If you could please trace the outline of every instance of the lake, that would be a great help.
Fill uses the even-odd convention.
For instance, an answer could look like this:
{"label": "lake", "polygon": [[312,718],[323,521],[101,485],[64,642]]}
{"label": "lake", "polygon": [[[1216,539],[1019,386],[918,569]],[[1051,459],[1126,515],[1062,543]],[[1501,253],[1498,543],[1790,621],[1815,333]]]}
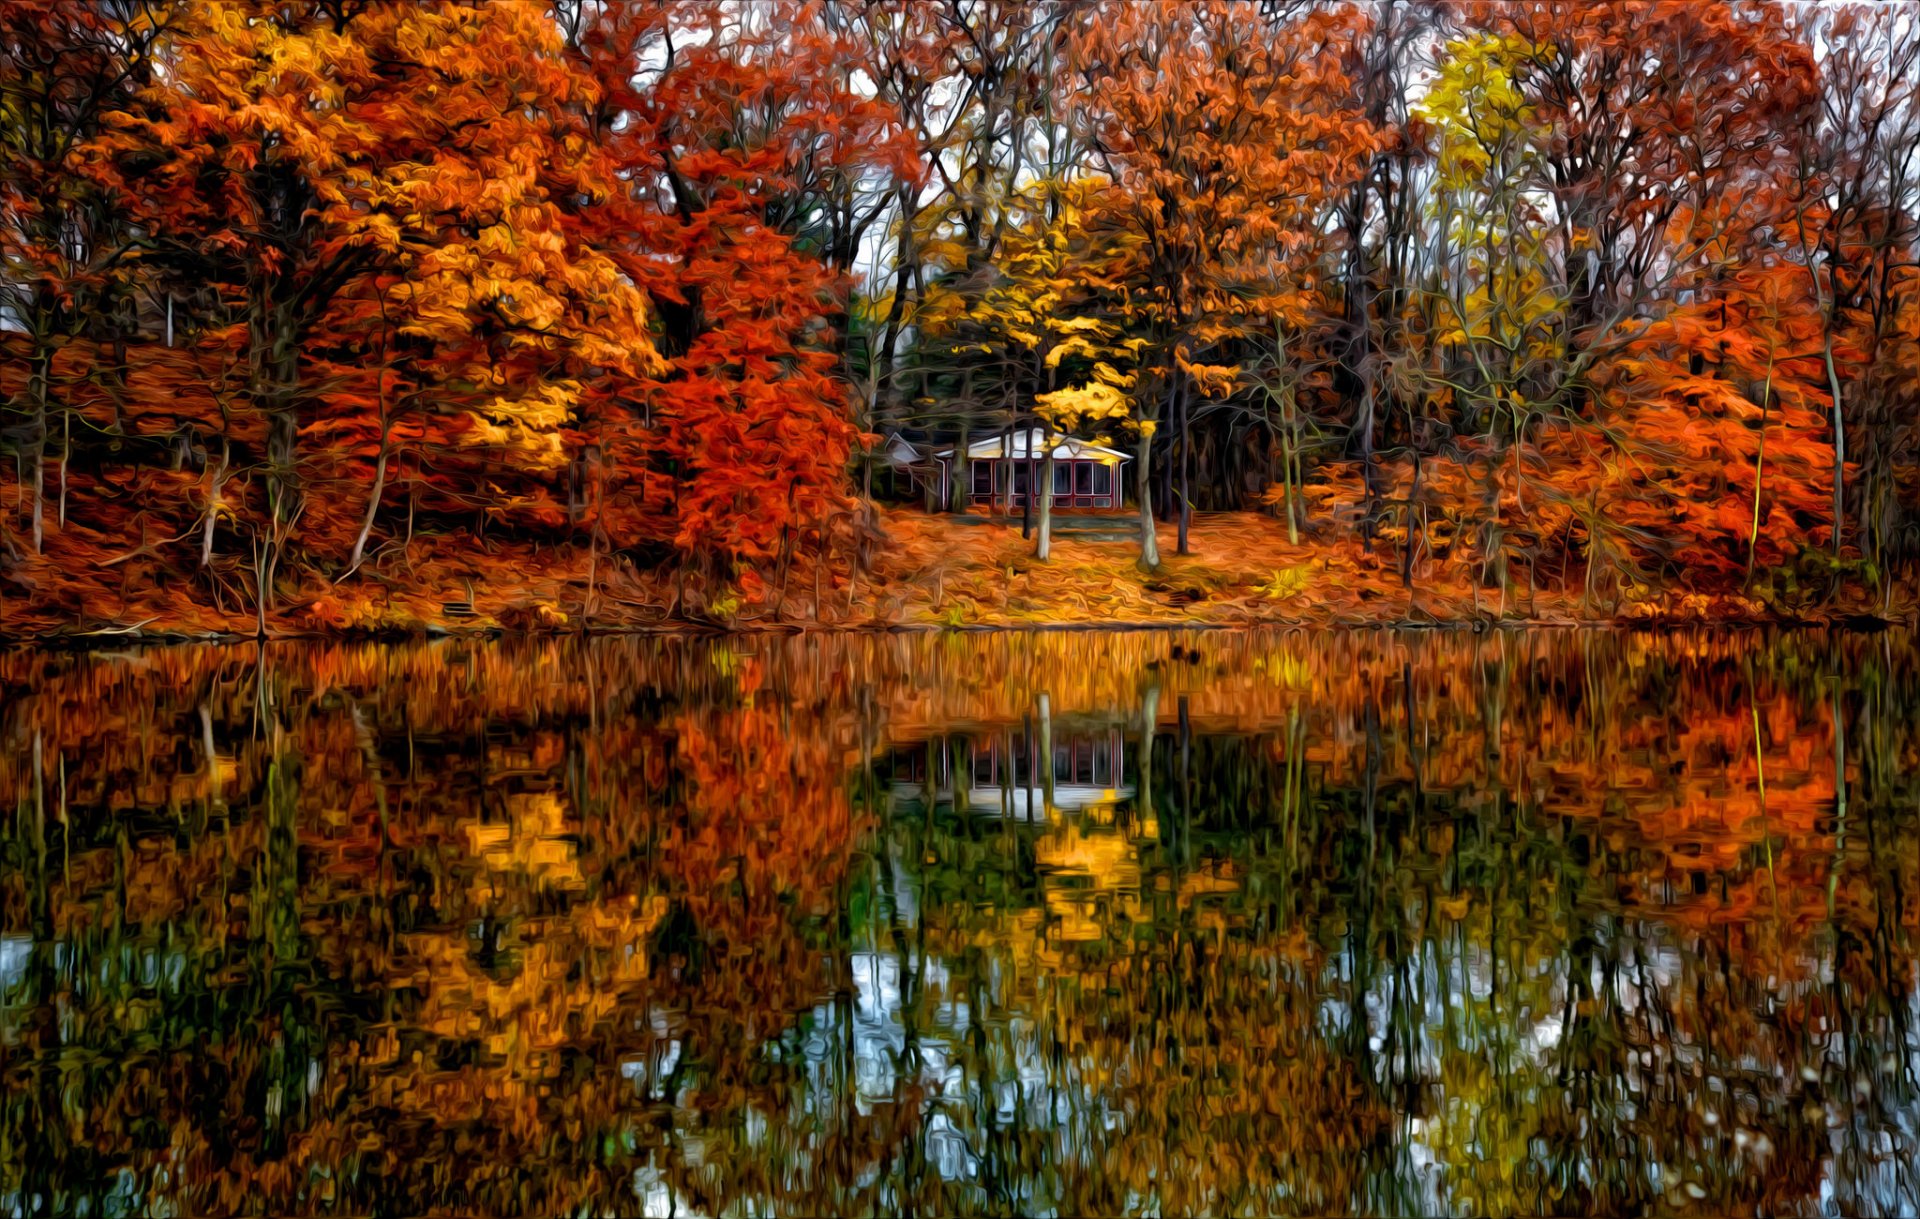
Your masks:
{"label": "lake", "polygon": [[310,643],[0,655],[0,1215],[459,1214],[1915,1213],[1920,1204],[1920,652],[1909,635],[1563,633],[1087,633]]}

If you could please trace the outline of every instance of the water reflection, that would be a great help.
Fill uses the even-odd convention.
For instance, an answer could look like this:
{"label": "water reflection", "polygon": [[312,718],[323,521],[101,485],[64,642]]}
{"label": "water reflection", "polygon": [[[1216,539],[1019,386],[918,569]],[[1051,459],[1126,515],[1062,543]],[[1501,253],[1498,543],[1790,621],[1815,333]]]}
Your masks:
{"label": "water reflection", "polygon": [[1389,636],[1280,633],[281,646],[0,657],[0,1213],[1106,1213],[1911,1212],[1920,1208],[1920,1006],[1914,935],[1920,914],[1920,657],[1908,637]]}

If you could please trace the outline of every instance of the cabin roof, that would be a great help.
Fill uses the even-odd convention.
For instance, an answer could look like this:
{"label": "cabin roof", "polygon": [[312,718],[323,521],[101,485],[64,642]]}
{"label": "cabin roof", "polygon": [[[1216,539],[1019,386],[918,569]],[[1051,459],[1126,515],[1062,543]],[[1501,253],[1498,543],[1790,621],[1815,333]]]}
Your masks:
{"label": "cabin roof", "polygon": [[[1045,458],[1050,439],[1052,446],[1051,455],[1057,460],[1091,460],[1113,465],[1130,460],[1130,455],[1114,449],[1058,434],[1049,435],[1038,427],[1013,433],[1011,438],[1010,453],[1003,452],[1004,435],[996,434],[967,445],[968,460],[990,460],[1008,456],[1015,460]],[[954,457],[956,445],[934,452],[936,459],[949,460]]]}
{"label": "cabin roof", "polygon": [[897,431],[888,434],[879,452],[885,460],[897,466],[909,466],[921,459],[920,450]]}

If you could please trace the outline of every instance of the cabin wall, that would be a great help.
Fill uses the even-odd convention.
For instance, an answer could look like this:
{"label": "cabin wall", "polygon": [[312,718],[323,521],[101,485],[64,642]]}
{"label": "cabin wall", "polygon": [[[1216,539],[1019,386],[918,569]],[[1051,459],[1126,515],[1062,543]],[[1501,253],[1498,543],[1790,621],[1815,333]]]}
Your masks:
{"label": "cabin wall", "polygon": [[[1055,460],[1053,507],[1057,509],[1109,509],[1121,507],[1124,499],[1120,466],[1088,460]],[[1016,510],[1025,506],[1030,487],[1044,476],[1045,461],[1001,458],[970,461],[970,503],[987,506],[1007,505]],[[1009,497],[1009,478],[1013,484]]]}

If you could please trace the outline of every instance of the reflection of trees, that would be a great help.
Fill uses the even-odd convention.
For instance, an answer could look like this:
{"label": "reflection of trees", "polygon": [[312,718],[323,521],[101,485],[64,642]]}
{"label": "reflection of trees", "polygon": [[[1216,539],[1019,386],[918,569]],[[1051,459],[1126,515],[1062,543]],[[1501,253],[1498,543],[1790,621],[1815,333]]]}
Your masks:
{"label": "reflection of trees", "polygon": [[39,771],[7,751],[0,791],[26,812],[6,825],[5,932],[28,958],[5,992],[0,1196],[36,1198],[48,1212],[170,1205],[187,1213],[334,1210],[553,1212],[632,1200],[635,1169],[669,1162],[704,1110],[735,1114],[769,1080],[751,1070],[755,1047],[826,985],[811,927],[830,926],[855,827],[843,784],[845,702],[781,670],[595,646],[505,656],[506,648],[276,652],[255,665],[164,651],[131,661],[68,658],[33,673],[32,696],[8,707],[5,732],[42,741]]}
{"label": "reflection of trees", "polygon": [[[1030,980],[999,1012],[943,1030],[966,1095],[991,1095],[1036,1070],[1045,1096],[1097,1096],[1096,1119],[1028,1123],[1028,1141],[1005,1148],[1001,1123],[949,1121],[974,1157],[967,1184],[1003,1183],[999,1194],[950,1187],[941,1202],[1095,1209],[1572,1211],[1802,1209],[1814,1204],[1824,1175],[1874,1210],[1914,1199],[1912,898],[1912,786],[1875,794],[1876,825],[1895,820],[1906,854],[1847,847],[1835,816],[1861,819],[1862,779],[1836,815],[1829,688],[1804,679],[1824,669],[1854,672],[1882,705],[1843,718],[1871,723],[1880,740],[1855,748],[1855,767],[1915,744],[1873,661],[1794,640],[1751,658],[1734,648],[1579,642],[1556,656],[1497,643],[1462,665],[1360,654],[1359,663],[1304,665],[1256,646],[1252,670],[1295,692],[1292,709],[1253,699],[1233,732],[1210,696],[1190,688],[1190,717],[1210,730],[1189,743],[1166,716],[1155,750],[1157,806],[1026,830],[908,808],[891,821],[892,858],[930,861],[912,905],[927,927],[892,945],[900,973]],[[1275,1070],[1256,1035],[1303,1028],[1311,1051],[1333,1056],[1299,1077]],[[1205,1087],[1230,1078],[1241,1101],[1272,1080],[1288,1120],[1266,1123]],[[925,1030],[949,1000],[901,989],[898,1023]],[[1249,671],[1235,639],[1204,660],[1202,684]],[[1879,945],[1873,973],[1847,944],[1869,926]],[[995,875],[993,860],[1027,862],[1028,884]],[[1266,1176],[1236,1159],[1243,1147],[1264,1148]],[[1106,877],[1107,899],[1093,897],[1086,876]],[[977,711],[967,732],[994,731]],[[1847,894],[1876,895],[1849,913]],[[1068,706],[1054,675],[1049,701]],[[1230,1046],[1255,1050],[1229,1066]],[[1063,910],[1062,888],[1085,895]]]}
{"label": "reflection of trees", "polygon": [[[1920,762],[1914,652],[1906,638],[1750,640],[1571,635],[1475,639],[1279,635],[887,638],[721,644],[511,643],[0,657],[0,1197],[95,1213],[167,1200],[179,1211],[631,1211],[637,1193],[705,1212],[1547,1211],[1913,1209],[1920,1097],[1914,946]],[[967,803],[897,778],[971,774],[974,756],[1007,757],[1022,798]],[[1096,732],[1121,744],[1124,773],[1019,774]]]}

